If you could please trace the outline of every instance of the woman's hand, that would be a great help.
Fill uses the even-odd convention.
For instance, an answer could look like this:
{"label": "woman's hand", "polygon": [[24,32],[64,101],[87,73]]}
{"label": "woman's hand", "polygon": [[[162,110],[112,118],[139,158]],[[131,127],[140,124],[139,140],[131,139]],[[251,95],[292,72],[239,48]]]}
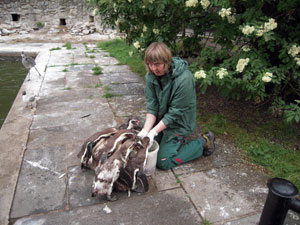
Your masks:
{"label": "woman's hand", "polygon": [[152,146],[154,139],[154,137],[158,135],[158,134],[155,129],[154,129],[150,130],[150,131],[147,136],[149,137],[150,141],[149,142],[149,146]]}
{"label": "woman's hand", "polygon": [[136,135],[142,139],[148,135],[148,131],[147,131],[144,129],[143,129]]}

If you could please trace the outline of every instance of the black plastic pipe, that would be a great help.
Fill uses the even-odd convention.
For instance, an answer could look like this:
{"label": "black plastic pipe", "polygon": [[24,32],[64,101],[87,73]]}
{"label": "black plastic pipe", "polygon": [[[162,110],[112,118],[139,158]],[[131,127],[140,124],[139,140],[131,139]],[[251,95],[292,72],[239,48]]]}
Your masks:
{"label": "black plastic pipe", "polygon": [[283,225],[288,211],[290,209],[300,213],[300,200],[296,198],[298,196],[299,192],[296,186],[289,181],[281,178],[274,178],[269,180],[267,185],[269,189],[269,191],[264,207],[260,220],[259,225]]}

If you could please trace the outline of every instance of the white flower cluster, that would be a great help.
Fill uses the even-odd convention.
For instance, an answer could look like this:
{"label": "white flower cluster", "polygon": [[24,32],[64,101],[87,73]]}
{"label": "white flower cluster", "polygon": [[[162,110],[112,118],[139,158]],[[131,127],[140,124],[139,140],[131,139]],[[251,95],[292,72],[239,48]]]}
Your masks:
{"label": "white flower cluster", "polygon": [[220,68],[217,72],[217,74],[216,75],[220,78],[218,79],[223,79],[224,77],[224,76],[228,75],[228,73],[226,69],[224,68]]}
{"label": "white flower cluster", "polygon": [[207,9],[210,4],[210,1],[208,0],[201,0],[200,3],[203,9]]}
{"label": "white flower cluster", "polygon": [[224,8],[223,8],[217,13],[223,18],[225,18],[226,17],[229,23],[233,24],[234,22],[235,24],[236,18],[232,15],[231,8],[226,8],[228,9]]}
{"label": "white flower cluster", "polygon": [[225,9],[227,8],[223,8],[217,13],[223,18],[227,16],[230,16],[231,14],[231,8]]}
{"label": "white flower cluster", "polygon": [[95,7],[92,13],[94,17],[95,16],[98,14],[98,9],[96,8]]}
{"label": "white flower cluster", "polygon": [[189,1],[185,1],[187,2],[185,3],[187,7],[195,7],[197,5],[198,1],[199,0],[187,0]]}
{"label": "white flower cluster", "polygon": [[204,70],[199,70],[201,71],[197,71],[194,75],[195,78],[197,79],[206,78],[206,74]]}
{"label": "white flower cluster", "polygon": [[300,57],[297,57],[297,56],[300,52],[300,46],[295,45],[294,44],[288,52],[288,54],[292,56],[296,61],[297,65],[299,65],[300,67]]}
{"label": "white flower cluster", "polygon": [[147,30],[147,26],[145,24],[143,27],[143,32],[146,32]]}
{"label": "white flower cluster", "polygon": [[129,54],[130,57],[134,56],[133,55],[133,51],[130,51]]}
{"label": "white flower cluster", "polygon": [[134,47],[137,49],[141,48],[140,47],[140,44],[137,40],[134,44],[133,42]]}
{"label": "white flower cluster", "polygon": [[128,0],[129,3],[133,2],[131,1],[133,0]]}
{"label": "white flower cluster", "polygon": [[275,19],[271,18],[270,18],[268,22],[264,23],[264,31],[267,32],[268,32],[277,28],[277,22],[276,24]]}
{"label": "white flower cluster", "polygon": [[231,15],[226,17],[228,18],[227,19],[230,24],[234,24],[236,21],[236,20],[235,16]]}
{"label": "white flower cluster", "polygon": [[246,35],[249,35],[253,33],[255,29],[255,27],[253,26],[246,25],[246,26],[242,28],[242,33]]}
{"label": "white flower cluster", "polygon": [[263,27],[264,26],[260,26],[256,31],[256,36],[259,37],[263,36],[264,32],[265,34]]}
{"label": "white flower cluster", "polygon": [[250,61],[249,58],[244,59],[243,58],[239,59],[239,60],[236,66],[236,71],[240,72],[241,73],[244,69],[246,65],[247,67],[247,65],[249,62]]}
{"label": "white flower cluster", "polygon": [[153,33],[155,34],[159,34],[159,29],[153,29]]}
{"label": "white flower cluster", "polygon": [[300,52],[300,46],[295,45],[294,44],[288,52],[288,54],[293,55],[291,56],[296,57]]}
{"label": "white flower cluster", "polygon": [[247,52],[251,50],[248,46],[243,46],[242,49],[244,52]]}
{"label": "white flower cluster", "polygon": [[264,33],[266,33],[277,28],[277,24],[273,18],[270,18],[268,22],[264,23],[264,25],[260,26],[256,31],[256,36],[260,37],[264,35]]}
{"label": "white flower cluster", "polygon": [[120,20],[119,19],[115,21],[115,24],[118,28],[120,24]]}
{"label": "white flower cluster", "polygon": [[273,74],[269,72],[266,72],[262,78],[263,81],[266,82],[266,83],[271,81],[273,76]]}

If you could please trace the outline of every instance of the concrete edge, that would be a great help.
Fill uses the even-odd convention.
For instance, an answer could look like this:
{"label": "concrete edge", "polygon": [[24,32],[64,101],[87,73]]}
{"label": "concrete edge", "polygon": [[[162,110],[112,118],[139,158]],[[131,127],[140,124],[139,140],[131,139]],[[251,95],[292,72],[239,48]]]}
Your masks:
{"label": "concrete edge", "polygon": [[[3,162],[5,161],[5,165],[0,167],[1,180],[0,185],[3,194],[0,197],[0,224],[4,225],[9,224],[10,211],[12,206],[14,195],[20,171],[22,164],[22,160],[25,152],[30,130],[30,127],[33,120],[34,110],[30,110],[29,108],[24,109],[24,104],[22,100],[22,93],[26,88],[31,87],[26,82],[26,77],[19,90],[16,97],[0,130],[0,140],[2,144],[0,146],[0,161]],[[20,56],[21,51],[0,51],[0,56]],[[36,56],[40,56],[38,55],[44,51],[26,51],[27,55]],[[43,79],[40,79],[40,83],[34,85],[39,93]],[[47,64],[51,54],[42,54]]]}

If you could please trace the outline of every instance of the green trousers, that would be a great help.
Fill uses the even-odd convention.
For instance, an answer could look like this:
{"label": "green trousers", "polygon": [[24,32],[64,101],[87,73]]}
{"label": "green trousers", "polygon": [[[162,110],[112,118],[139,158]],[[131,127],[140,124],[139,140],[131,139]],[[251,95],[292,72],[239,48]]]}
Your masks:
{"label": "green trousers", "polygon": [[193,141],[187,142],[186,142],[185,138],[180,136],[176,136],[176,135],[170,140],[168,142],[164,139],[163,134],[160,134],[154,139],[158,141],[159,145],[159,149],[157,159],[157,167],[160,169],[167,170],[183,163],[190,161],[199,157],[202,156],[203,152],[203,146],[202,142],[200,138],[192,140]]}

